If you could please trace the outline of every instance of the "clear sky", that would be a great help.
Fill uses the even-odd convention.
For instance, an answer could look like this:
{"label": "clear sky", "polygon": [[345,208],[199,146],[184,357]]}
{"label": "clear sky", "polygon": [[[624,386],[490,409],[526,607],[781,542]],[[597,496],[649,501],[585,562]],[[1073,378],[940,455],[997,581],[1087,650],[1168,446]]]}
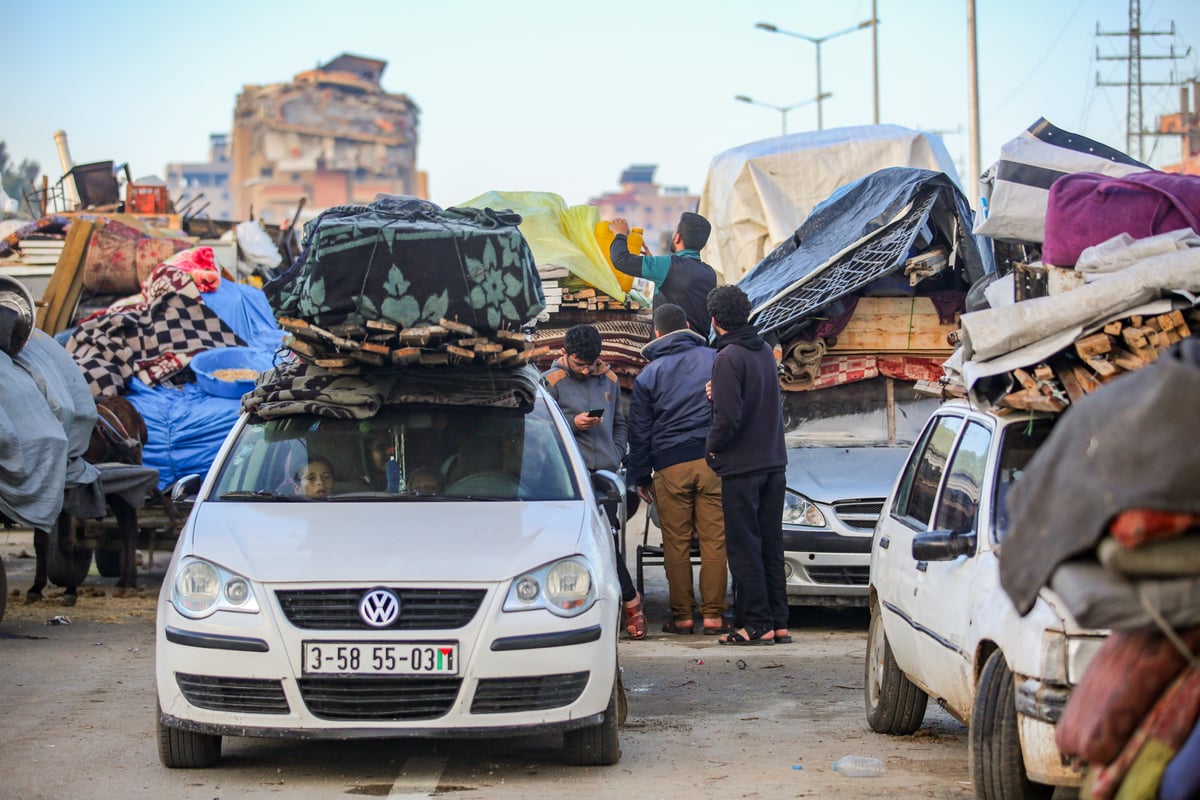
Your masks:
{"label": "clear sky", "polygon": [[[134,176],[165,175],[165,163],[206,161],[209,132],[229,132],[236,98],[243,85],[283,82],[344,52],[385,60],[384,90],[408,94],[421,108],[417,165],[430,175],[431,199],[446,207],[490,190],[555,192],[574,205],[616,188],[620,171],[632,163],[658,163],[657,182],[701,192],[711,157],[731,147],[780,134],[783,113],[733,100],[736,94],[778,107],[816,98],[816,47],[809,41],[755,29],[759,20],[816,38],[838,33],[871,18],[871,0],[608,0],[599,4],[568,0],[324,0],[205,0],[198,3],[134,0],[0,1],[5,87],[0,132],[13,160],[36,159],[53,182],[60,176],[53,131],[66,130],[75,162],[127,161]],[[1095,58],[1126,55],[1126,37],[1097,37],[1096,31],[1124,32],[1128,24],[1128,0],[977,0],[982,165],[996,161],[1001,145],[1041,116],[1059,126],[1125,150],[1126,89],[1095,84],[1126,80],[1126,62]],[[966,0],[877,0],[881,121],[940,133],[964,174],[969,164]],[[872,122],[871,31],[866,28],[828,39],[821,47],[824,128]],[[1144,82],[1192,79],[1200,73],[1200,1],[1141,0],[1143,31],[1176,30],[1176,36],[1142,37],[1142,56],[1193,51],[1179,61],[1144,60]],[[1146,126],[1179,109],[1179,88],[1146,85],[1143,96]],[[1147,140],[1147,159],[1156,166],[1178,160],[1178,139]],[[817,128],[816,104],[809,102],[785,115],[791,133]]]}

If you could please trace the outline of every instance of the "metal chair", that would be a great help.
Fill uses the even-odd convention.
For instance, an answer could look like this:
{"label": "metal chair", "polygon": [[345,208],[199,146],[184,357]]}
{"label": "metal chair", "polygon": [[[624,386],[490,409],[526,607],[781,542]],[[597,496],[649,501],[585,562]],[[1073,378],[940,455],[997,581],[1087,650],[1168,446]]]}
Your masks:
{"label": "metal chair", "polygon": [[[636,572],[635,577],[635,582],[638,592],[644,594],[644,566],[665,566],[664,550],[661,544],[649,544],[648,537],[651,521],[661,532],[661,525],[656,503],[649,503],[646,510],[642,541],[635,549]],[[693,536],[690,548],[690,559],[693,567],[698,567],[701,562],[699,541],[697,537]]]}

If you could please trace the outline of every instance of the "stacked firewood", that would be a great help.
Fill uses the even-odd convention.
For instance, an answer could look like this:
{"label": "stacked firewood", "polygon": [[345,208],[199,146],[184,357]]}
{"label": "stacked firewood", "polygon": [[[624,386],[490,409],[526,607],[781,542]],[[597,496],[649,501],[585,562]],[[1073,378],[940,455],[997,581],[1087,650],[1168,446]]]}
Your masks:
{"label": "stacked firewood", "polygon": [[1200,324],[1200,311],[1192,310],[1186,318],[1183,311],[1177,310],[1169,313],[1153,316],[1134,315],[1108,323],[1101,330],[1077,340],[1072,347],[1055,355],[1047,362],[1036,365],[1031,372],[1023,369],[1015,369],[1012,374],[1022,388],[1005,396],[997,405],[1011,409],[1056,412],[1063,410],[1071,403],[1125,372],[1135,370],[1155,361],[1163,349],[1191,335],[1190,325]]}
{"label": "stacked firewood", "polygon": [[573,291],[563,291],[559,305],[559,309],[566,309],[573,308],[592,311],[599,310],[625,310],[638,311],[642,309],[641,304],[634,300],[628,299],[624,301],[616,300],[598,291],[594,288],[589,287]]}
{"label": "stacked firewood", "polygon": [[405,328],[388,322],[368,320],[361,324],[335,325],[326,330],[296,318],[280,318],[280,327],[288,334],[284,342],[301,360],[339,374],[358,374],[365,367],[465,365],[469,364],[517,367],[531,363],[549,352],[549,347],[535,346],[523,331],[497,330],[484,335],[469,325],[443,318],[437,324]]}

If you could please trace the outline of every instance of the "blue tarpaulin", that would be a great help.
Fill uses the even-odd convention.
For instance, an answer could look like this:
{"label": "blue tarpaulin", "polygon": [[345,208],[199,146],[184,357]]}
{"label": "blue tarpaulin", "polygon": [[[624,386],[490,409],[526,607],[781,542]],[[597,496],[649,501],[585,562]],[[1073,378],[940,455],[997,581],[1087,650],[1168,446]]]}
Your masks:
{"label": "blue tarpaulin", "polygon": [[[147,426],[148,440],[143,449],[143,464],[158,468],[160,489],[189,474],[206,474],[227,434],[240,414],[240,400],[211,396],[192,383],[180,387],[152,387],[132,377],[129,382],[127,396],[144,418]],[[283,334],[278,326],[263,291],[253,287],[224,280],[215,291],[203,295],[201,299],[251,348],[273,356],[279,348]]]}

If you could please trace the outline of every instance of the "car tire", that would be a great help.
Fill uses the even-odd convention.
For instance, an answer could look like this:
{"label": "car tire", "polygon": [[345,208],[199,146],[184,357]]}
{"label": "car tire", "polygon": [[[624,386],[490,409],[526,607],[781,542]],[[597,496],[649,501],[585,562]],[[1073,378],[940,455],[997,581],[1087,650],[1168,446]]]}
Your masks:
{"label": "car tire", "polygon": [[193,769],[210,767],[216,764],[220,759],[222,737],[220,735],[206,734],[170,727],[164,724],[159,709],[156,720],[159,760],[165,767],[173,769]]}
{"label": "car tire", "polygon": [[119,551],[110,549],[98,549],[94,551],[94,558],[98,573],[103,577],[109,578],[120,577],[121,565],[120,566],[121,554]]}
{"label": "car tire", "polygon": [[1050,799],[1054,791],[1054,786],[1035,783],[1029,780],[1025,770],[1019,735],[1015,701],[1014,678],[1002,653],[998,650],[991,654],[984,667],[975,693],[969,732],[971,778],[975,788],[975,796],[984,800]]}
{"label": "car tire", "polygon": [[565,763],[575,766],[609,766],[618,762],[621,754],[619,743],[619,708],[622,701],[618,694],[622,693],[619,680],[615,679],[609,702],[603,714],[603,719],[598,724],[567,731],[564,735],[563,751]]}
{"label": "car tire", "polygon": [[896,663],[884,629],[880,608],[877,603],[873,608],[869,627],[864,680],[864,693],[867,721],[873,731],[893,735],[909,735],[919,728],[924,718],[929,696],[909,680]]}

